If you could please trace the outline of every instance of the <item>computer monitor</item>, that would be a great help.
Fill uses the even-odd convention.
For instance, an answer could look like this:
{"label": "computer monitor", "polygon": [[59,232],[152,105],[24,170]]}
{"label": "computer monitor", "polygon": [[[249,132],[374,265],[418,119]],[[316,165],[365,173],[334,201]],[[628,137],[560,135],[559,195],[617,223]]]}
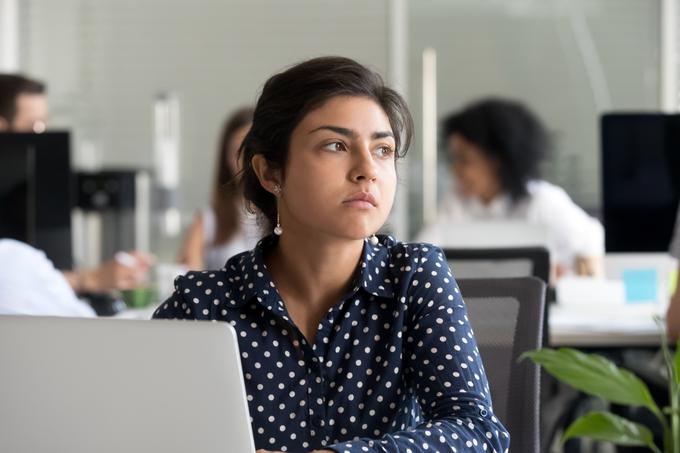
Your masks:
{"label": "computer monitor", "polygon": [[0,238],[12,238],[29,244],[45,252],[48,257],[58,269],[70,269],[72,265],[71,210],[73,203],[73,187],[70,163],[69,136],[68,132],[50,132],[41,134],[25,133],[0,133]]}
{"label": "computer monitor", "polygon": [[680,115],[656,113],[614,113],[602,115],[601,122],[602,177],[603,210],[605,233],[605,244],[607,252],[668,252],[680,200]]}

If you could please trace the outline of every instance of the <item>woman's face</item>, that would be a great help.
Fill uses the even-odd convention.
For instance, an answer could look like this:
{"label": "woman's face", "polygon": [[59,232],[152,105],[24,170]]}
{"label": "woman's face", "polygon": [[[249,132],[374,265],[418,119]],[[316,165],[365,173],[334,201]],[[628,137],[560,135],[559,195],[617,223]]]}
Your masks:
{"label": "woman's face", "polygon": [[494,159],[489,157],[476,145],[466,139],[461,134],[453,133],[449,139],[448,144],[449,152],[452,158],[451,171],[456,179],[458,187],[465,196],[480,198],[484,201],[489,201],[499,194],[502,189],[499,176],[498,162]]}
{"label": "woman's face", "polygon": [[245,137],[250,129],[251,124],[247,124],[234,131],[226,145],[227,147],[227,157],[226,162],[232,175],[234,175],[241,171],[243,166],[238,151]]}
{"label": "woman's face", "polygon": [[361,97],[338,96],[330,99],[320,107],[308,113],[292,132],[279,205],[282,227],[286,229],[321,234],[330,237],[349,239],[361,239],[374,233],[384,224],[392,206],[396,189],[395,142],[389,121],[383,109],[373,100]]}

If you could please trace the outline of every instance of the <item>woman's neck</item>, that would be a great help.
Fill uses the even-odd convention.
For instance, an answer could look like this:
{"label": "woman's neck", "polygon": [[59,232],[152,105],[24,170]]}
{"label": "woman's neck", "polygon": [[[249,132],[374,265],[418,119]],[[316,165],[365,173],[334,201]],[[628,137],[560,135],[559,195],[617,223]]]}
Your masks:
{"label": "woman's neck", "polygon": [[486,206],[490,205],[502,192],[502,187],[498,184],[493,184],[487,188],[487,190],[480,194],[479,197],[480,201]]}
{"label": "woman's neck", "polygon": [[322,234],[302,234],[285,230],[277,245],[268,256],[267,263],[271,275],[281,295],[304,305],[309,309],[325,311],[335,304],[344,293],[349,289],[363,250],[363,240],[347,240],[332,238]]}

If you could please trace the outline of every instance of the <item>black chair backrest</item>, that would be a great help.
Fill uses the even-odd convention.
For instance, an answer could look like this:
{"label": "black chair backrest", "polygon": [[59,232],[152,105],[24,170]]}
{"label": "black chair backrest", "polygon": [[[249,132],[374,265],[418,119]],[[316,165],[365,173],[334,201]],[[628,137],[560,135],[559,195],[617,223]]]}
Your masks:
{"label": "black chair backrest", "polygon": [[540,368],[529,360],[517,361],[522,352],[542,347],[543,337],[543,318],[546,286],[544,282],[534,277],[503,279],[459,279],[458,284],[468,309],[469,317],[483,361],[489,383],[496,414],[509,430],[511,437],[511,451],[531,453],[540,451],[539,429],[540,419]]}
{"label": "black chair backrest", "polygon": [[[548,249],[544,247],[535,247],[499,248],[442,249],[456,279],[481,278],[510,278],[532,276],[538,278],[549,285],[551,268],[550,263],[550,255]],[[546,290],[546,304],[544,310],[543,330],[544,346],[548,346],[549,336],[549,302],[555,300],[553,289],[549,286]]]}
{"label": "black chair backrest", "polygon": [[531,276],[537,277],[548,284],[550,277],[550,259],[548,250],[543,247],[523,247],[519,248],[442,249],[457,278],[501,278]]}

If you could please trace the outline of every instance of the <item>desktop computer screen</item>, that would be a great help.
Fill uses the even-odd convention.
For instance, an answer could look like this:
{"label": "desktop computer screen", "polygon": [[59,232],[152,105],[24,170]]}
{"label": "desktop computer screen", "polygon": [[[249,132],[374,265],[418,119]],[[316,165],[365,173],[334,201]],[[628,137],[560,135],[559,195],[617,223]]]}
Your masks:
{"label": "desktop computer screen", "polygon": [[12,238],[29,244],[45,252],[48,257],[58,269],[68,269],[72,267],[71,211],[73,203],[73,187],[69,148],[69,135],[65,132],[51,132],[42,134],[22,133],[0,133],[0,238]]}
{"label": "desktop computer screen", "polygon": [[601,119],[602,181],[603,209],[605,232],[605,243],[607,252],[666,252],[669,248],[680,200],[680,115],[673,115],[657,113],[616,113],[603,115]]}

